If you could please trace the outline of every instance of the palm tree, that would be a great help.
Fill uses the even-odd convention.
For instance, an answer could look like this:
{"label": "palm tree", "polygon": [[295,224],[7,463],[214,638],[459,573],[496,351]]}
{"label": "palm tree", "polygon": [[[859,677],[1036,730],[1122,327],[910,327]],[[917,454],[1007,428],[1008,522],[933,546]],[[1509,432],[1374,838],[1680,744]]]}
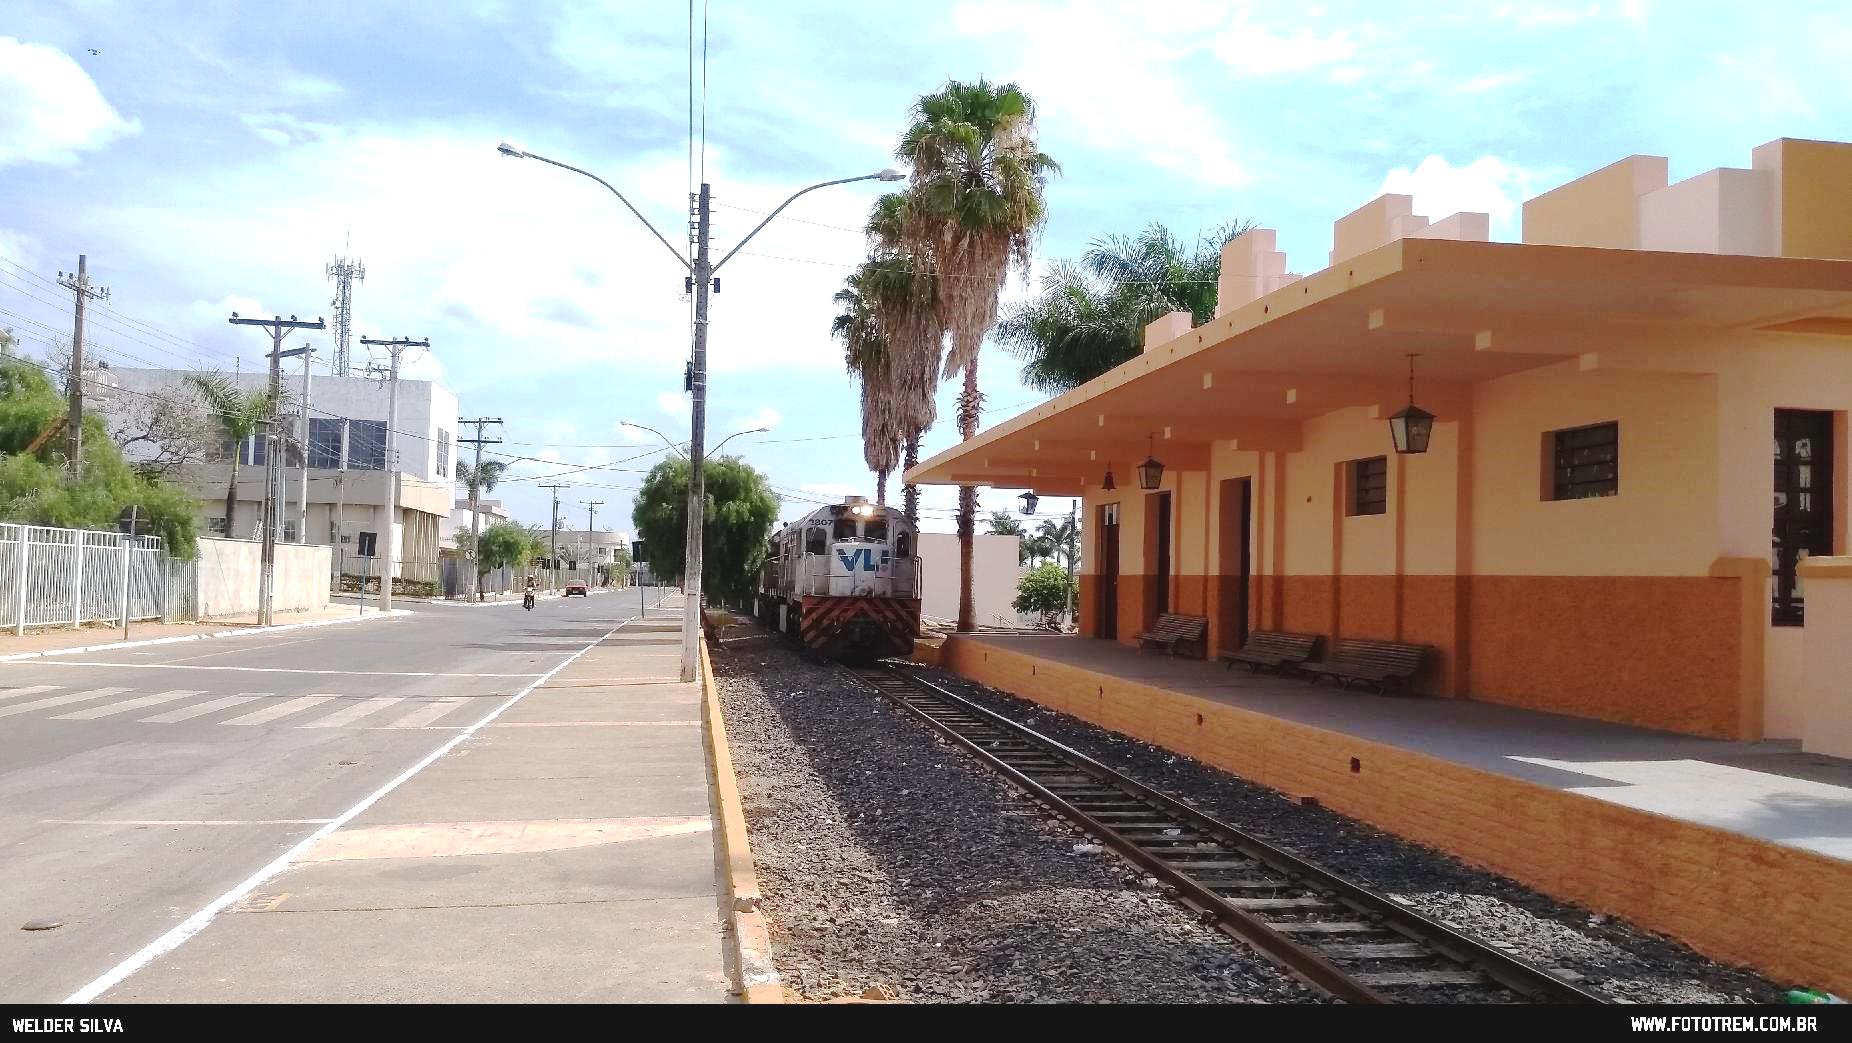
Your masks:
{"label": "palm tree", "polygon": [[1011,512],[1002,510],[991,512],[987,522],[989,535],[1020,536],[1024,535],[1024,525]]}
{"label": "palm tree", "polygon": [[843,341],[846,371],[860,380],[863,451],[865,462],[877,476],[877,502],[885,506],[888,474],[900,464],[900,447],[907,434],[899,406],[890,351],[865,288],[877,275],[869,271],[877,263],[871,260],[851,274],[833,299],[842,310],[832,321],[831,334]]}
{"label": "palm tree", "polygon": [[[936,397],[945,333],[937,314],[937,280],[928,264],[917,263],[903,236],[910,209],[906,196],[891,193],[877,199],[866,227],[872,255],[861,271],[865,278],[862,290],[887,345],[896,424],[904,440],[903,470],[917,465],[921,436],[936,421]],[[910,524],[917,525],[918,491],[914,484],[904,484],[904,512]]]}
{"label": "palm tree", "polygon": [[189,373],[184,379],[200,396],[231,448],[230,476],[227,489],[225,507],[226,536],[234,537],[236,533],[235,516],[239,470],[244,444],[281,410],[281,396],[275,396],[266,388],[243,389],[231,378],[221,373]]}
{"label": "palm tree", "polygon": [[1158,222],[1136,236],[1116,236],[1094,241],[1079,264],[1060,262],[1045,279],[1040,295],[1016,308],[997,325],[997,340],[1024,361],[1023,382],[1051,395],[1076,387],[1137,356],[1142,351],[1144,326],[1168,311],[1190,310],[1193,324],[1200,325],[1215,315],[1222,246],[1254,224],[1235,220],[1200,235],[1194,247],[1188,247]]}
{"label": "palm tree", "polygon": [[1078,533],[1073,518],[1069,516],[1058,520],[1052,519],[1044,520],[1037,529],[1038,537],[1046,541],[1050,549],[1048,557],[1053,558],[1058,557],[1066,564],[1076,546]]}
{"label": "palm tree", "polygon": [[493,491],[509,465],[504,461],[482,461],[474,465],[458,460],[455,470],[456,481],[467,488],[472,517],[470,557],[476,561],[476,573],[478,600],[484,600],[481,584],[482,576],[486,574],[487,568],[480,554],[479,541],[479,506],[481,493]]}
{"label": "palm tree", "polygon": [[[1059,166],[1036,148],[1033,101],[1014,84],[995,85],[981,79],[975,83],[950,82],[938,92],[921,98],[896,154],[913,168],[901,218],[902,239],[913,258],[928,260],[937,282],[936,313],[949,343],[942,375],[963,372],[964,384],[958,402],[960,435],[967,440],[976,435],[981,406],[977,370],[980,347],[996,319],[999,294],[1013,264],[1026,273],[1032,240],[1045,219],[1044,183]],[[973,631],[976,622],[972,591],[972,557],[977,505],[976,488],[961,485],[959,515],[961,586],[958,630]]]}

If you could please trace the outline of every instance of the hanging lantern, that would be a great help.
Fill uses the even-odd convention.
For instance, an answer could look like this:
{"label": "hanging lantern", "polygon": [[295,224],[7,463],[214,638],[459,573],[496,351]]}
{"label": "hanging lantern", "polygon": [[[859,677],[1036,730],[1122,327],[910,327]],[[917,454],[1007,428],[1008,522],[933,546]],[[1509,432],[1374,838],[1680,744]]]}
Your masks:
{"label": "hanging lantern", "polygon": [[1151,447],[1154,441],[1154,434],[1148,438],[1148,458],[1137,468],[1139,483],[1142,490],[1149,491],[1156,490],[1160,485],[1164,469],[1164,465],[1151,454]]}
{"label": "hanging lantern", "polygon": [[1109,465],[1104,477],[1102,488],[1105,491],[1112,491],[1116,490],[1116,484],[1111,470]]}
{"label": "hanging lantern", "polygon": [[1035,514],[1039,501],[1037,494],[1032,491],[1027,491],[1019,497],[1023,502],[1023,507],[1022,514],[1031,516]]}
{"label": "hanging lantern", "polygon": [[1411,455],[1425,453],[1429,446],[1435,415],[1414,405],[1414,360],[1418,355],[1410,353],[1409,357],[1409,404],[1388,419],[1394,449],[1397,454]]}

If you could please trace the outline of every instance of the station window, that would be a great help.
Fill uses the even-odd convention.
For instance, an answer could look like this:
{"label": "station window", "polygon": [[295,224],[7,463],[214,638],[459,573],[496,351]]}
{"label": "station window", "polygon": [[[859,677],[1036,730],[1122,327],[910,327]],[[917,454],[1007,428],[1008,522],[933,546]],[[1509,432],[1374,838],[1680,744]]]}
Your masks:
{"label": "station window", "polygon": [[1548,486],[1550,500],[1562,500],[1614,496],[1618,491],[1618,422],[1598,424],[1552,432],[1548,437],[1552,478]]}
{"label": "station window", "polygon": [[1386,513],[1387,459],[1384,455],[1351,461],[1347,465],[1350,477],[1348,515],[1353,516],[1382,515]]}

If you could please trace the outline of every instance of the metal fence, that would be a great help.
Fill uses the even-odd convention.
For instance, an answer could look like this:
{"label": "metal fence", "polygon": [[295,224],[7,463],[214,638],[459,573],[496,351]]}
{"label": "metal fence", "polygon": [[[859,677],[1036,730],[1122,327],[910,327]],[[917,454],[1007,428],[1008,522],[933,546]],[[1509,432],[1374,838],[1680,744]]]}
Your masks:
{"label": "metal fence", "polygon": [[128,537],[115,532],[58,528],[0,523],[0,617],[20,635],[29,627],[78,625],[88,622],[164,618],[168,579],[166,556],[159,536]]}

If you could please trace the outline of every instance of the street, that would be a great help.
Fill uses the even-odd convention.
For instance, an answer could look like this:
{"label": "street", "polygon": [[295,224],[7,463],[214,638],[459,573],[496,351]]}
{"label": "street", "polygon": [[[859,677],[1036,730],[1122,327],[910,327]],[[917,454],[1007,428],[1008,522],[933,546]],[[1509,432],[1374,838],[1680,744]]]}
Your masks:
{"label": "street", "polygon": [[516,604],[418,604],[414,615],[360,623],[0,664],[0,941],[0,1001],[57,1002],[77,993],[399,776],[639,611],[636,590],[576,599],[543,599],[530,614]]}

